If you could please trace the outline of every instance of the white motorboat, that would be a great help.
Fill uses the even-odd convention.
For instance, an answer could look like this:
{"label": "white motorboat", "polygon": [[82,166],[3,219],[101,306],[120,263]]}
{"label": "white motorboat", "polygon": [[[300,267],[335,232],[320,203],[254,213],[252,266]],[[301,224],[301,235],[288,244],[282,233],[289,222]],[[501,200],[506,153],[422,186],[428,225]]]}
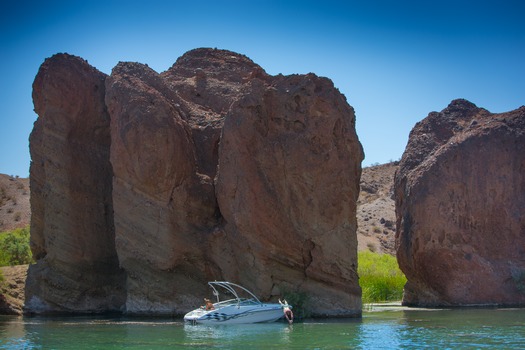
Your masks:
{"label": "white motorboat", "polygon": [[[273,322],[283,317],[283,309],[280,303],[262,303],[252,292],[241,286],[230,282],[220,281],[214,281],[207,284],[212,288],[213,294],[217,299],[217,301],[208,307],[204,306],[196,309],[188,313],[184,316],[184,320],[191,323],[212,324],[239,324],[254,323]],[[220,299],[220,293],[229,297],[229,299],[222,301]],[[240,298],[239,293],[242,295],[247,294],[248,298]]]}

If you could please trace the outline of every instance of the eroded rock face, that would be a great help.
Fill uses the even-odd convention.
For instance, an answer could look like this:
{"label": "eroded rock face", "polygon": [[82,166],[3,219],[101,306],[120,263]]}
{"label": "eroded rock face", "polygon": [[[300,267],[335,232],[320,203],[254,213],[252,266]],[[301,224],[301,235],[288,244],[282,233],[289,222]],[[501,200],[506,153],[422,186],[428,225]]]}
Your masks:
{"label": "eroded rock face", "polygon": [[525,305],[525,219],[523,215],[525,203],[525,106],[507,113],[493,114],[464,100],[455,100],[445,109],[438,113],[434,112],[414,127],[395,179],[397,227],[396,246],[399,265],[408,278],[403,301],[405,305],[433,306],[493,304],[502,305]]}
{"label": "eroded rock face", "polygon": [[355,214],[362,155],[361,147],[355,134],[353,111],[329,80],[310,75],[254,79],[245,87],[244,96],[233,105],[224,125],[219,152],[219,173],[217,177],[217,196],[224,222],[224,238],[229,241],[233,265],[246,266],[228,278],[242,280],[269,298],[275,286],[284,286],[290,289],[297,288],[309,294],[315,313],[331,315],[360,310],[358,280],[356,275],[357,247]]}
{"label": "eroded rock face", "polygon": [[[112,117],[111,128],[112,139],[111,160],[114,169],[113,198],[115,215],[116,245],[120,263],[128,275],[126,288],[128,296],[126,308],[127,312],[183,312],[186,297],[203,287],[202,282],[208,261],[203,254],[202,235],[212,229],[219,221],[212,177],[198,172],[198,154],[194,145],[190,124],[180,106],[182,101],[158,74],[144,65],[133,63],[121,63],[116,66],[107,82],[106,104]],[[196,281],[200,282],[200,286],[194,285]]]}
{"label": "eroded rock face", "polygon": [[[159,74],[145,65],[134,63],[119,63],[108,78],[100,74],[100,80],[105,88],[94,106],[104,112],[106,123],[101,129],[108,138],[103,153],[112,162],[108,172],[92,169],[109,186],[113,213],[110,223],[113,243],[108,248],[125,275],[120,286],[125,292],[123,310],[129,313],[165,314],[182,314],[202,303],[202,298],[209,293],[205,283],[210,280],[229,280],[247,286],[264,300],[275,299],[285,291],[309,293],[313,315],[356,316],[361,313],[360,290],[356,273],[357,251],[355,211],[363,153],[355,132],[355,118],[353,110],[329,80],[312,75],[271,76],[245,56],[224,50],[198,49],[186,53],[166,72]],[[40,117],[32,137],[36,156],[49,145],[39,124],[51,123],[56,117],[37,108]],[[47,258],[50,245],[59,252],[50,238],[51,230],[44,228],[34,238],[36,252]],[[35,199],[42,207],[39,213],[47,212],[48,199],[37,192]],[[53,189],[67,187],[60,178],[51,184],[43,177],[42,184]],[[70,109],[69,102],[59,98],[58,93],[52,102]],[[58,235],[77,235],[70,227],[64,227]],[[62,144],[54,145],[56,153],[74,140],[68,139]]]}
{"label": "eroded rock face", "polygon": [[37,263],[29,268],[26,289],[26,309],[32,312],[100,312],[108,310],[121,310],[125,299],[124,291],[121,287],[124,276],[119,267],[115,247],[112,196],[112,169],[109,160],[110,143],[109,118],[104,102],[106,76],[92,67],[82,59],[64,54],[58,54],[45,61],[38,72],[33,85],[33,97],[35,109],[39,116],[30,138],[30,149],[32,160],[30,168],[31,204],[31,247]]}

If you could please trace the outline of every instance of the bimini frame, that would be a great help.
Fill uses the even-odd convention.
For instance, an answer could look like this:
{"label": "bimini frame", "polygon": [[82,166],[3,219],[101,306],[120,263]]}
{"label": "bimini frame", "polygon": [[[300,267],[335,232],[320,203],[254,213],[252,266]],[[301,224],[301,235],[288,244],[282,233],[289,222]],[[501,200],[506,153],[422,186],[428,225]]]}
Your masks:
{"label": "bimini frame", "polygon": [[209,286],[211,287],[213,291],[213,295],[215,295],[217,299],[217,302],[220,302],[219,296],[219,292],[217,291],[216,287],[220,287],[230,292],[239,303],[241,302],[241,298],[240,298],[236,289],[234,288],[237,288],[245,292],[253,298],[253,300],[260,304],[262,304],[260,300],[251,292],[245,288],[237,284],[225,281],[214,281],[212,282],[208,282]]}

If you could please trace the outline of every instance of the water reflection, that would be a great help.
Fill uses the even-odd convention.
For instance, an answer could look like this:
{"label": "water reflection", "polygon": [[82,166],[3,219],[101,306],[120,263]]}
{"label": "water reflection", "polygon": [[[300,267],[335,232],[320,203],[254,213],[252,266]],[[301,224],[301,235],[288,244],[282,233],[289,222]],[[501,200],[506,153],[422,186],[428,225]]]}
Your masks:
{"label": "water reflection", "polygon": [[362,319],[310,320],[290,326],[286,323],[210,326],[185,324],[179,320],[81,317],[59,318],[28,318],[8,316],[0,316],[0,349],[145,349],[181,349],[189,347],[233,349],[264,349],[283,348],[306,349],[330,349],[353,348],[361,349],[438,348],[496,348],[525,349],[525,309],[507,310],[428,310],[406,309],[379,312],[365,312]]}
{"label": "water reflection", "polygon": [[[5,345],[13,348],[28,349],[34,348],[34,347],[30,340],[31,337],[27,334],[23,317],[19,316],[8,317],[6,316],[0,316],[0,349]],[[5,344],[2,340],[3,339],[5,340]]]}
{"label": "water reflection", "polygon": [[454,309],[450,310],[404,310],[403,319],[411,333],[406,335],[405,343],[414,339],[414,335],[417,334],[418,345],[427,346],[437,346],[445,348],[458,348],[462,347],[483,348],[501,347],[516,348],[525,347],[525,309]]}
{"label": "water reflection", "polygon": [[358,327],[355,341],[352,345],[359,349],[390,349],[401,348],[403,343],[403,335],[406,331],[406,326],[403,321],[399,319],[399,313],[381,313],[383,314],[364,315],[363,321]]}
{"label": "water reflection", "polygon": [[276,323],[254,324],[224,325],[200,325],[184,324],[185,344],[212,347],[222,347],[231,348],[261,345],[261,339],[265,340],[266,344],[270,342],[274,345],[286,345],[290,344],[291,340],[290,336],[293,332],[293,325],[278,322]]}

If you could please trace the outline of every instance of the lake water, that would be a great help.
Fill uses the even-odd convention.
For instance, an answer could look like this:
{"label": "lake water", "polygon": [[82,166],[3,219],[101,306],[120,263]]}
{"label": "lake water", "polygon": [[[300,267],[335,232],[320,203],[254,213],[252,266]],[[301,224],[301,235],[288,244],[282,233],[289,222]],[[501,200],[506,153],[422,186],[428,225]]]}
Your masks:
{"label": "lake water", "polygon": [[291,326],[284,323],[220,326],[186,325],[178,319],[160,319],[83,317],[55,318],[0,316],[0,349],[173,349],[184,348],[207,349],[342,349],[346,348],[365,349],[418,349],[422,348],[447,349],[521,349],[525,348],[525,309],[476,309],[430,310],[392,308],[387,310],[363,312],[363,319],[312,320],[296,323]]}

